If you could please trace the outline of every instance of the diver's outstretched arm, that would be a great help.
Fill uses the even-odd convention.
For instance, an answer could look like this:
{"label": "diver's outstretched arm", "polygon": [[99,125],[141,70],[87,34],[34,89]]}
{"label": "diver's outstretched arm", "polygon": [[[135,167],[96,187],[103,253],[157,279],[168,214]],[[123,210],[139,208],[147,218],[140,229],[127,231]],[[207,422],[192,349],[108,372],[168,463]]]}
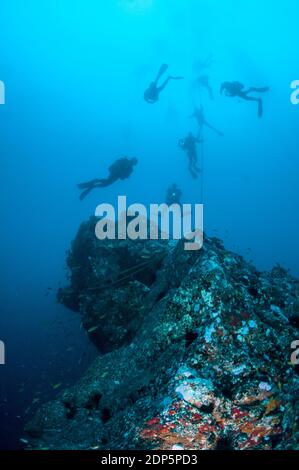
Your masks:
{"label": "diver's outstretched arm", "polygon": [[170,80],[180,80],[184,79],[184,77],[178,76],[179,77],[169,76],[163,83],[161,86],[157,87],[157,90],[159,94],[167,85]]}
{"label": "diver's outstretched arm", "polygon": [[219,136],[223,136],[223,133],[215,128],[215,127],[210,124],[205,120],[204,122],[205,126],[209,128],[219,135]]}
{"label": "diver's outstretched arm", "polygon": [[258,117],[262,117],[263,113],[263,103],[261,98],[250,97],[246,94],[242,94],[242,98],[247,101],[254,101],[258,103]]}

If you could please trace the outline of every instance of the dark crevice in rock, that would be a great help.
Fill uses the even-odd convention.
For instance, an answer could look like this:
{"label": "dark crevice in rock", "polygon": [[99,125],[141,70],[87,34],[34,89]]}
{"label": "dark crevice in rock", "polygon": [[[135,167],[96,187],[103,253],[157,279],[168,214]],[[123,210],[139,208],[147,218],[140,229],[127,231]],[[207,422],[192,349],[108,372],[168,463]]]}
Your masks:
{"label": "dark crevice in rock", "polygon": [[88,409],[92,410],[96,410],[100,407],[99,406],[102,396],[99,392],[95,392],[91,394],[88,400],[85,404],[85,408]]}
{"label": "dark crevice in rock", "polygon": [[111,418],[111,412],[109,408],[103,408],[101,411],[101,418],[103,423],[107,423]]}
{"label": "dark crevice in rock", "polygon": [[164,290],[160,293],[159,294],[156,299],[156,302],[158,302],[165,298],[168,292],[169,291]]}
{"label": "dark crevice in rock", "polygon": [[215,450],[221,450],[221,451],[225,450],[230,451],[228,450],[233,450],[233,447],[231,439],[228,437],[221,437],[217,442],[217,444]]}
{"label": "dark crevice in rock", "polygon": [[221,394],[226,398],[230,400],[232,400],[234,396],[234,388],[232,383],[229,378],[224,378],[221,383]]}
{"label": "dark crevice in rock", "polygon": [[299,328],[299,314],[298,316],[294,316],[292,314],[289,318],[289,321],[292,326],[296,328]]}
{"label": "dark crevice in rock", "polygon": [[198,333],[195,331],[187,331],[185,336],[186,344],[186,348],[189,348],[192,343],[198,338]]}
{"label": "dark crevice in rock", "polygon": [[76,414],[76,410],[75,406],[70,403],[66,402],[64,402],[64,404],[66,411],[66,415],[67,419],[71,419],[70,420],[74,418]]}
{"label": "dark crevice in rock", "polygon": [[201,412],[211,414],[213,411],[215,407],[216,406],[212,403],[208,405],[202,405],[200,408],[200,410]]}

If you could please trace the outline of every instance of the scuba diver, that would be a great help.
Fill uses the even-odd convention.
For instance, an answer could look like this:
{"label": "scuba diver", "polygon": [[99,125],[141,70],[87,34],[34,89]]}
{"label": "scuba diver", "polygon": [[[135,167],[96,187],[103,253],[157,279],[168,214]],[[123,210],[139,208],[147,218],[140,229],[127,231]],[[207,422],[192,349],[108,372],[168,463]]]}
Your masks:
{"label": "scuba diver", "polygon": [[168,65],[163,63],[154,82],[151,82],[151,83],[149,87],[144,93],[144,98],[146,102],[152,104],[156,103],[159,99],[159,95],[164,89],[170,80],[180,80],[184,78],[182,77],[178,77],[168,76],[166,80],[159,86],[158,85],[159,80],[166,71],[168,69]]}
{"label": "scuba diver", "polygon": [[232,82],[226,82],[222,83],[220,91],[222,95],[223,91],[227,97],[238,97],[247,101],[256,101],[258,104],[258,117],[262,117],[263,113],[263,103],[261,98],[252,97],[247,95],[253,92],[259,93],[263,93],[269,91],[270,87],[264,87],[258,88],[252,87],[247,90],[244,90],[245,86],[241,83],[237,81]]}
{"label": "scuba diver", "polygon": [[199,108],[195,107],[193,114],[189,117],[191,118],[195,118],[197,122],[199,129],[198,135],[199,139],[202,135],[204,125],[205,126],[209,128],[219,135],[219,136],[223,136],[224,134],[220,131],[207,122],[207,120],[205,119],[203,107],[202,106]]}
{"label": "scuba diver", "polygon": [[201,171],[198,167],[197,164],[198,158],[197,154],[196,143],[200,143],[204,141],[200,139],[195,137],[194,137],[192,133],[190,132],[186,138],[179,141],[178,145],[182,150],[186,151],[188,158],[189,162],[189,166],[188,167],[192,177],[196,179]]}
{"label": "scuba diver", "polygon": [[84,183],[78,184],[78,188],[83,190],[80,196],[80,200],[83,200],[93,189],[98,188],[103,188],[109,186],[118,180],[123,180],[129,178],[133,171],[133,167],[139,162],[136,158],[131,158],[123,157],[115,161],[109,168],[109,174],[108,178],[104,179],[95,179]]}
{"label": "scuba diver", "polygon": [[173,183],[168,189],[166,195],[166,204],[169,206],[173,205],[171,204],[176,204],[181,205],[180,198],[181,200],[182,193],[176,183]]}
{"label": "scuba diver", "polygon": [[209,77],[208,75],[201,75],[196,81],[196,82],[200,89],[201,88],[205,88],[207,91],[211,100],[214,100],[214,96],[212,88],[210,84]]}

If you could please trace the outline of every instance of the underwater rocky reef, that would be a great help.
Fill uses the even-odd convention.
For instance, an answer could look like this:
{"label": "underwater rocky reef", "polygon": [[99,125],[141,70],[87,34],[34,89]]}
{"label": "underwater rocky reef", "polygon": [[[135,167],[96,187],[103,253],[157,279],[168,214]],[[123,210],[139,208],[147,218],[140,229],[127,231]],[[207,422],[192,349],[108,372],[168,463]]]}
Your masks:
{"label": "underwater rocky reef", "polygon": [[230,449],[298,449],[298,367],[291,362],[291,343],[298,338],[299,284],[287,271],[276,265],[270,272],[259,272],[240,256],[226,250],[219,239],[206,237],[200,251],[185,251],[183,241],[111,240],[99,241],[94,234],[96,219],[82,224],[67,256],[70,284],[58,292],[58,301],[81,316],[83,326],[99,351],[99,355],[76,385],[61,392],[57,399],[40,407],[26,428],[26,449]]}

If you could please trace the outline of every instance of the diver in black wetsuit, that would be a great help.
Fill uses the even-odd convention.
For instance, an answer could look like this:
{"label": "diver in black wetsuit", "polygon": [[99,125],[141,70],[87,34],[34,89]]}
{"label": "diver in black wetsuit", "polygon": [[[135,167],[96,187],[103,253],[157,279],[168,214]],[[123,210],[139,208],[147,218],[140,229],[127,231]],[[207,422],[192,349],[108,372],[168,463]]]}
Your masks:
{"label": "diver in black wetsuit", "polygon": [[151,82],[150,86],[149,87],[144,93],[144,98],[146,102],[152,104],[156,103],[159,99],[159,95],[164,89],[167,85],[170,80],[179,80],[184,78],[182,77],[178,77],[168,76],[166,80],[159,86],[158,87],[158,83],[163,74],[165,73],[168,68],[168,64],[163,64],[160,68],[160,69],[156,78],[155,81]]}
{"label": "diver in black wetsuit", "polygon": [[201,172],[197,165],[197,161],[198,161],[196,144],[204,141],[200,139],[195,137],[192,135],[191,131],[185,139],[181,139],[178,144],[181,149],[185,151],[186,151],[188,158],[189,162],[189,166],[188,167],[191,174],[193,178],[197,178],[199,173]]}
{"label": "diver in black wetsuit", "polygon": [[166,204],[169,206],[173,205],[171,204],[176,204],[181,205],[180,198],[181,200],[182,193],[176,183],[173,183],[168,189],[166,195]]}
{"label": "diver in black wetsuit", "polygon": [[226,82],[222,83],[220,91],[222,95],[223,91],[227,97],[238,97],[247,101],[256,101],[258,104],[258,117],[262,117],[263,113],[263,103],[261,98],[252,97],[247,95],[253,92],[259,93],[263,93],[269,91],[270,87],[264,87],[258,88],[252,87],[247,90],[244,90],[245,86],[241,83],[237,81],[232,82]]}
{"label": "diver in black wetsuit", "polygon": [[193,114],[189,117],[191,118],[195,118],[197,122],[199,130],[198,133],[198,137],[201,137],[202,135],[203,130],[204,126],[205,126],[212,130],[220,136],[223,136],[223,133],[210,124],[205,118],[203,107],[198,108],[196,107],[195,106]]}
{"label": "diver in black wetsuit", "polygon": [[109,186],[118,180],[123,180],[129,178],[133,171],[133,167],[139,162],[136,158],[129,159],[126,156],[115,161],[109,168],[109,174],[108,178],[104,179],[95,179],[84,183],[78,184],[78,188],[83,190],[80,196],[80,199],[83,200],[93,189],[98,188],[103,188]]}

